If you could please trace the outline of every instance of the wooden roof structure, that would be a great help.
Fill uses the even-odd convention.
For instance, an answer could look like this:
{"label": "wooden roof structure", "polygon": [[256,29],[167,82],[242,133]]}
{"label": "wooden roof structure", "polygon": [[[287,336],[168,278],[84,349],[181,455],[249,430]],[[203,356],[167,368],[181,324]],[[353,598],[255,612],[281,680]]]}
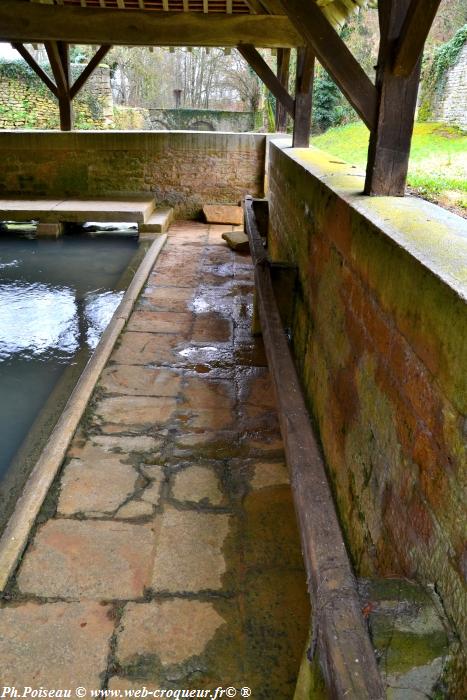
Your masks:
{"label": "wooden roof structure", "polygon": [[[40,4],[48,4],[75,7],[128,10],[139,10],[165,12],[183,12],[187,13],[196,12],[207,13],[245,14],[274,15],[278,16],[286,14],[279,0],[24,0]],[[326,17],[334,27],[343,26],[350,13],[366,4],[366,0],[314,0]]]}
{"label": "wooden roof structure", "polygon": [[[236,47],[277,99],[276,126],[284,131],[288,113],[294,120],[294,146],[308,146],[311,114],[311,100],[315,57],[322,64],[371,132],[365,192],[370,194],[404,195],[423,48],[441,0],[378,0],[380,43],[375,83],[371,80],[345,44],[338,31],[350,13],[366,5],[367,0],[0,0],[0,41],[10,41],[59,100],[62,130],[72,128],[72,100],[112,45]],[[71,85],[68,52],[69,44],[92,44],[101,46],[79,78]],[[55,82],[38,65],[25,46],[29,42],[45,44]],[[290,49],[297,49],[297,67],[295,96],[288,94]],[[277,74],[273,72],[256,47],[277,48]]]}

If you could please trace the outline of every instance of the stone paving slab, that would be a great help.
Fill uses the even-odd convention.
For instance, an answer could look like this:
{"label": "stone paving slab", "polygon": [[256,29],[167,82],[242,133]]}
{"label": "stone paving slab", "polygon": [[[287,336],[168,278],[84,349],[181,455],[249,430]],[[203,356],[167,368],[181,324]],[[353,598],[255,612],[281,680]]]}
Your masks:
{"label": "stone paving slab", "polygon": [[112,514],[134,492],[139,473],[131,466],[123,463],[115,456],[107,454],[99,448],[95,448],[87,459],[73,459],[66,467],[61,483],[61,489],[58,505],[58,514],[67,516],[80,513],[90,516],[97,515]]}
{"label": "stone paving slab", "polygon": [[108,367],[103,373],[99,385],[106,392],[112,394],[116,394],[146,396],[156,396],[177,397],[180,391],[181,381],[181,374],[167,369],[160,368],[142,367],[128,365],[120,365],[115,367]]}
{"label": "stone paving slab", "polygon": [[[174,599],[165,601],[139,604],[130,603],[126,607],[117,636],[116,656],[119,663],[124,666],[136,656],[157,655],[162,665],[177,664],[202,653],[208,643],[225,621],[211,603],[197,600]],[[183,635],[179,634],[183,630]]]}
{"label": "stone paving slab", "polygon": [[219,590],[222,586],[222,577],[228,568],[222,550],[229,529],[229,516],[225,514],[202,513],[197,511],[183,510],[168,507],[164,511],[158,525],[157,540],[157,547],[152,578],[152,586],[156,591],[181,592],[198,592],[208,590]]}
{"label": "stone paving slab", "polygon": [[[253,294],[253,273],[249,256],[230,251],[221,236],[229,227],[177,222],[169,230],[168,241],[101,378],[44,509],[0,612],[0,679],[4,667],[12,670],[7,682],[33,685],[37,678],[45,686],[83,676],[82,686],[113,689],[250,687],[256,700],[291,700],[309,625],[308,596],[276,409],[261,338],[250,335]],[[12,631],[3,636],[2,614]],[[69,660],[74,654],[77,666],[71,669]]]}
{"label": "stone paving slab", "polygon": [[109,608],[96,602],[68,603],[64,602],[40,604],[28,602],[22,605],[0,608],[0,681],[3,685],[20,689],[30,686],[37,691],[41,686],[58,689],[72,689],[74,694],[76,687],[100,688],[101,676],[106,670],[110,640],[115,626]]}
{"label": "stone paving slab", "polygon": [[96,600],[129,599],[141,597],[150,580],[154,548],[154,534],[151,526],[108,521],[79,521],[68,519],[52,519],[38,529],[33,545],[26,554],[18,578],[18,585],[21,592],[43,597],[70,599],[91,599]]}

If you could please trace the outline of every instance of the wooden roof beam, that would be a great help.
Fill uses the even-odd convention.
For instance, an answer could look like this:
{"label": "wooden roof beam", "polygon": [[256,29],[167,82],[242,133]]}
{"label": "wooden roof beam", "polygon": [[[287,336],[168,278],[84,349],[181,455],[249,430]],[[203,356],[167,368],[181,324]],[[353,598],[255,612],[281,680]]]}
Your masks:
{"label": "wooden roof beam", "polygon": [[301,34],[318,59],[334,80],[340,89],[366,124],[370,130],[374,128],[376,122],[377,100],[377,92],[375,87],[353,55],[325,17],[316,3],[311,0],[282,0],[282,4],[290,20]]}
{"label": "wooden roof beam", "polygon": [[416,67],[422,53],[426,39],[437,13],[441,0],[412,0],[398,41],[396,46],[393,64],[393,71],[395,75],[408,77]]}
{"label": "wooden roof beam", "polygon": [[283,106],[287,113],[294,118],[295,108],[294,100],[268,65],[253,45],[239,45],[238,50],[243,57],[270,91]]}
{"label": "wooden roof beam", "polygon": [[0,5],[0,41],[28,43],[27,42],[63,41],[70,44],[78,44],[154,46],[210,46],[235,47],[243,43],[268,48],[280,47],[287,48],[304,45],[303,39],[286,16],[247,14],[194,13],[176,12],[145,12],[138,9],[123,11],[117,8],[86,8],[78,6],[61,6],[24,2],[16,0],[1,0]]}
{"label": "wooden roof beam", "polygon": [[91,75],[111,49],[111,45],[102,45],[97,51],[83,70],[80,75],[73,84],[70,89],[70,96],[72,100],[82,88]]}
{"label": "wooden roof beam", "polygon": [[22,43],[12,43],[12,47],[17,50],[22,57],[29,66],[36,74],[53,94],[58,98],[58,90],[56,85],[40,66]]}

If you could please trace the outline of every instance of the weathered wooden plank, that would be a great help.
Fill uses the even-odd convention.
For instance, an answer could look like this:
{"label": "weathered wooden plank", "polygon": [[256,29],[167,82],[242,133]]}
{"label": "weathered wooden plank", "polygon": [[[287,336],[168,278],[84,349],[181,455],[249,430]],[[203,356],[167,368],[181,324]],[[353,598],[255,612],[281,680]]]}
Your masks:
{"label": "weathered wooden plank", "polygon": [[297,64],[296,81],[295,104],[294,126],[293,131],[293,147],[308,147],[310,137],[312,110],[313,82],[314,77],[315,57],[311,49],[307,47],[297,49]]}
{"label": "weathered wooden plank", "polygon": [[412,72],[416,66],[422,54],[424,45],[434,19],[435,19],[441,0],[412,0],[398,41],[396,46],[393,64],[393,71],[395,75],[408,77]]}
{"label": "weathered wooden plank", "polygon": [[320,661],[322,665],[330,697],[338,699],[379,700],[386,697],[369,636],[362,614],[355,580],[346,550],[319,446],[313,432],[297,375],[279,314],[271,280],[270,268],[255,221],[252,198],[245,198],[245,220],[255,271],[256,292],[266,353],[275,391],[281,430],[299,527],[312,607],[313,623],[313,636],[317,641]]}
{"label": "weathered wooden plank", "polygon": [[410,0],[379,0],[380,33],[381,37],[376,82],[378,97],[378,107],[376,123],[370,137],[365,188],[365,193],[372,195],[404,196],[406,182],[421,66],[421,57],[409,77],[394,75],[392,68],[392,55],[391,48],[399,37],[406,17]]}
{"label": "weathered wooden plank", "polygon": [[319,7],[312,1],[304,2],[300,0],[281,0],[290,20],[302,35],[320,62],[330,74],[340,89],[370,129],[374,127],[376,116],[376,100],[377,96],[375,87],[353,55],[325,17]]}
{"label": "weathered wooden plank", "polygon": [[[277,54],[277,76],[278,80],[288,93],[288,88],[290,64],[290,49],[279,48]],[[287,111],[280,100],[276,100],[275,126],[277,132],[286,132],[287,128]]]}
{"label": "weathered wooden plank", "polygon": [[13,43],[12,46],[19,52],[22,57],[30,67],[38,76],[51,92],[58,98],[58,91],[57,87],[47,74],[39,65],[28,51],[25,46],[21,43]]}
{"label": "weathered wooden plank", "polygon": [[294,101],[288,92],[280,82],[274,73],[253,45],[238,45],[238,50],[258,76],[265,84],[269,90],[273,93],[277,100],[281,102],[289,115],[294,117]]}
{"label": "weathered wooden plank", "polygon": [[112,47],[109,45],[104,45],[100,47],[79,76],[70,88],[70,96],[72,100],[82,88],[88,79],[104,58]]}
{"label": "weathered wooden plank", "polygon": [[262,47],[294,47],[304,45],[303,39],[285,16],[277,16],[250,14],[191,13],[179,12],[142,12],[138,9],[122,11],[118,9],[84,8],[77,6],[56,6],[10,0],[1,0],[0,5],[0,41],[15,42],[39,42],[59,40],[74,44],[165,46],[226,46],[235,47],[240,44],[251,44]]}

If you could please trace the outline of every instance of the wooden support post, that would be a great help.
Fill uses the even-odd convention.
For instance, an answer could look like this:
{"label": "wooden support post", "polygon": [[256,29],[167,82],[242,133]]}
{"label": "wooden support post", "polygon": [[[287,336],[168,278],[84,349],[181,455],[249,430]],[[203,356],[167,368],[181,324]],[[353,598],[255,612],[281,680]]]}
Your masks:
{"label": "wooden support post", "polygon": [[72,102],[70,92],[70,77],[69,46],[65,42],[57,41],[45,42],[45,46],[57,86],[60,116],[60,130],[69,132],[72,128]]}
{"label": "wooden support post", "polygon": [[295,110],[293,136],[293,147],[308,147],[311,127],[313,86],[314,77],[315,55],[309,47],[297,49],[296,93],[295,96]]}
{"label": "wooden support post", "polygon": [[365,193],[371,195],[404,196],[405,188],[421,67],[421,57],[408,77],[395,75],[393,71],[393,61],[394,49],[399,39],[410,5],[410,0],[379,0],[380,46],[376,78],[377,98],[377,114],[376,123],[371,132],[365,186]]}
{"label": "wooden support post", "polygon": [[[277,51],[277,77],[282,86],[288,91],[290,60],[290,49],[283,49],[279,48]],[[287,112],[280,100],[276,100],[276,104],[275,121],[276,131],[281,132],[286,132],[287,128]]]}

